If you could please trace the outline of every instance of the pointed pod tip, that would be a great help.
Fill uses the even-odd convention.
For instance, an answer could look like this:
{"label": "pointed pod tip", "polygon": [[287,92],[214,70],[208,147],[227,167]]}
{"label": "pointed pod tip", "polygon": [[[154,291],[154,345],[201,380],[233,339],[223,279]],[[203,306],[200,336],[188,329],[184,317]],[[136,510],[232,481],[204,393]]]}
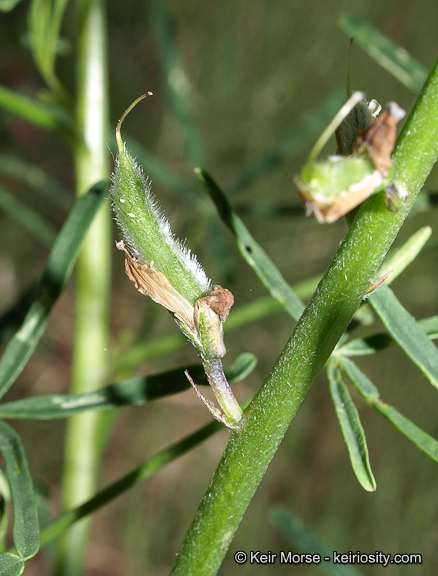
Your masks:
{"label": "pointed pod tip", "polygon": [[133,101],[130,105],[124,112],[120,118],[117,124],[116,129],[116,139],[119,152],[121,154],[124,148],[123,142],[121,136],[121,127],[126,117],[137,104],[142,100],[154,94],[150,91],[146,92]]}

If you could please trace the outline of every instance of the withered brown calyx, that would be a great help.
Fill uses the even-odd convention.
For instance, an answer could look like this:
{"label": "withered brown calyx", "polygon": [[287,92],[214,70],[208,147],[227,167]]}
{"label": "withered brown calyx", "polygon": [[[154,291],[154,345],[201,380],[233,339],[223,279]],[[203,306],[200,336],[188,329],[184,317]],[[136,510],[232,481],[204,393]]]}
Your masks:
{"label": "withered brown calyx", "polygon": [[376,168],[381,173],[384,178],[388,177],[392,164],[391,155],[394,148],[397,136],[397,124],[405,115],[405,111],[398,106],[395,102],[389,102],[385,110],[370,127],[363,131],[360,131],[354,146],[353,153],[360,154],[367,152]]}

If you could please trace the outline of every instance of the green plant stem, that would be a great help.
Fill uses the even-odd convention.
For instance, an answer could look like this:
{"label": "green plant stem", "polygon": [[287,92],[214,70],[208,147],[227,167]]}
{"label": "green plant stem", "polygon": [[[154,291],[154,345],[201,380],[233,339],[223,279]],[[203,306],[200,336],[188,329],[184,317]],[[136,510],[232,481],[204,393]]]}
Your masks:
{"label": "green plant stem", "polygon": [[[88,234],[78,261],[77,274],[77,292],[71,392],[75,394],[89,392],[101,386],[107,369],[106,351],[108,340],[111,235],[110,226],[109,207],[107,203],[99,212]],[[77,118],[78,132],[83,136],[83,143],[75,148],[75,159],[77,192],[80,196],[94,182],[109,178],[108,155],[105,142],[108,123],[106,43],[106,19],[103,0],[79,0],[78,61],[78,87]],[[64,475],[63,480],[62,507],[64,511],[80,505],[95,492],[101,442],[99,429],[100,415],[95,413],[72,416],[67,428]],[[67,575],[81,575],[89,529],[89,522],[80,522],[60,542],[57,566],[57,574]]]}
{"label": "green plant stem", "polygon": [[348,325],[412,206],[438,155],[438,65],[435,64],[398,141],[394,155],[398,168],[397,184],[409,191],[408,199],[399,212],[387,210],[383,192],[371,197],[362,206],[313,297],[300,319],[290,339],[245,414],[241,432],[230,434],[230,440],[178,554],[172,575],[215,575],[246,509],[285,433],[310,388]]}

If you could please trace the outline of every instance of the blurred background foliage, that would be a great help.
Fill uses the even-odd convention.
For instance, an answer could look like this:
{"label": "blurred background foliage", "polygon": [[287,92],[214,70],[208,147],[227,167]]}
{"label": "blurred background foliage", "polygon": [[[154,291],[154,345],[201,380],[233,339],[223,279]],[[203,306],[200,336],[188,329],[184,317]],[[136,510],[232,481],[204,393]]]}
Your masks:
{"label": "blurred background foliage", "polygon": [[[153,188],[174,230],[197,254],[212,280],[234,292],[237,307],[266,295],[266,291],[243,260],[192,170],[199,165],[209,170],[257,240],[293,286],[324,271],[347,229],[343,220],[326,227],[305,218],[292,179],[302,165],[319,128],[297,137],[310,118],[335,92],[340,106],[345,92],[345,63],[348,39],[336,23],[343,10],[365,19],[429,68],[436,59],[438,6],[434,0],[425,0],[419,5],[407,0],[376,1],[223,0],[219,2],[184,0],[172,2],[127,0],[108,3],[110,106],[112,129],[127,104],[149,89],[155,96],[137,108],[125,124],[124,136],[132,150],[137,141],[151,154],[150,164],[138,156],[153,181]],[[317,536],[336,551],[422,553],[423,565],[414,569],[414,574],[429,574],[438,561],[437,467],[360,399],[358,403],[378,487],[376,493],[366,493],[354,478],[324,376],[319,378],[293,423],[249,509],[219,573],[246,575],[255,569],[249,565],[236,566],[232,555],[238,550],[277,551],[291,548],[271,523],[269,509],[278,503],[294,511]],[[166,574],[228,438],[225,430],[95,515],[86,575]],[[5,312],[42,272],[52,240],[73,201],[73,168],[68,144],[0,110],[1,164],[0,183],[44,218],[45,233],[36,236],[3,210],[0,214],[0,309]],[[120,412],[102,469],[101,486],[211,419],[191,390],[177,396]],[[6,398],[68,392],[74,311],[73,281],[54,308],[50,324],[32,360]],[[357,363],[378,386],[383,397],[437,438],[436,393],[401,351],[394,347]],[[123,256],[114,248],[112,300],[112,344],[108,351],[108,366],[138,341],[154,341],[177,331],[171,317],[135,291],[123,272]],[[227,335],[227,366],[242,352],[249,351],[258,356],[258,367],[235,391],[241,401],[255,392],[291,333],[293,322],[283,311]],[[27,34],[27,1],[0,18],[0,78],[3,85],[32,97],[45,86],[32,61]],[[65,422],[16,421],[14,425],[22,437],[33,475],[49,490],[54,508],[58,499]],[[392,286],[398,297],[417,319],[435,314],[438,290],[437,237],[435,232],[421,255]],[[394,99],[409,112],[416,96],[355,45],[351,61],[352,86],[383,103]],[[57,73],[70,92],[75,94],[75,4],[71,2],[64,19]],[[33,189],[39,173],[26,182],[8,173],[11,157],[30,163],[52,178],[59,205],[45,199]],[[195,362],[195,352],[188,343],[176,352],[143,361],[135,373],[150,374]],[[397,241],[401,243],[423,225],[438,226],[438,212],[418,210],[406,223]],[[270,565],[269,574],[316,575],[317,567]],[[25,567],[29,576],[48,573],[41,553]],[[413,573],[411,566],[385,568],[387,576]],[[429,191],[438,189],[436,171],[426,183]],[[363,575],[379,574],[381,567],[364,566]],[[358,335],[370,334],[371,328],[361,327]]]}

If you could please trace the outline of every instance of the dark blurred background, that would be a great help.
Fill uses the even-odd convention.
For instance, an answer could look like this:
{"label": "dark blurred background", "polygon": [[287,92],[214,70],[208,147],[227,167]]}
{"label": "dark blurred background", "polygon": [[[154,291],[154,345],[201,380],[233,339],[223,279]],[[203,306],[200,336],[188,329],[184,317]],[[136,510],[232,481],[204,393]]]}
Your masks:
{"label": "dark blurred background", "polygon": [[[247,266],[192,171],[197,164],[211,171],[256,239],[292,285],[324,272],[347,228],[343,220],[326,227],[305,218],[293,182],[316,136],[310,135],[253,179],[245,177],[305,127],[306,117],[319,109],[336,90],[341,105],[345,90],[345,64],[348,39],[336,23],[342,10],[366,19],[429,69],[437,57],[438,5],[435,0],[348,1],[244,0],[158,2],[126,0],[108,3],[110,98],[112,127],[129,103],[148,89],[155,95],[137,108],[124,126],[124,140],[138,142],[165,166],[164,176],[144,166],[153,179],[153,189],[174,229],[198,255],[210,279],[233,291],[237,307],[266,295],[266,290]],[[339,551],[422,553],[423,566],[387,567],[384,574],[431,574],[438,561],[438,467],[360,400],[357,404],[367,436],[377,487],[376,493],[365,493],[353,475],[325,379],[321,375],[301,408],[250,506],[219,574],[317,575],[317,567],[276,565],[262,568],[234,564],[234,551],[296,549],[271,525],[269,510],[279,503],[296,513],[330,548]],[[94,575],[166,574],[228,439],[225,430],[95,515],[86,574]],[[102,466],[101,485],[109,482],[211,419],[191,390],[177,396],[140,407],[121,410]],[[74,311],[74,280],[54,308],[47,332],[7,399],[68,391]],[[437,438],[436,392],[400,350],[395,347],[357,362],[390,403]],[[171,316],[138,294],[124,275],[122,255],[114,249],[112,304],[112,345],[108,352],[108,363],[139,339],[153,341],[177,332]],[[3,212],[0,216],[0,307],[5,312],[41,273],[50,250]],[[25,159],[55,177],[66,189],[74,189],[72,158],[67,144],[0,110],[1,152]],[[242,352],[249,351],[258,356],[257,369],[235,391],[241,401],[257,390],[295,326],[288,314],[280,312],[227,335],[227,366]],[[26,2],[0,18],[0,83],[32,97],[45,89],[27,47]],[[22,436],[33,475],[50,490],[54,511],[59,495],[65,422],[17,422],[13,424]],[[393,285],[396,295],[416,318],[437,314],[437,237],[435,232],[420,257]],[[352,86],[383,103],[394,99],[409,112],[416,97],[355,45],[351,60]],[[75,4],[70,3],[63,27],[63,44],[56,71],[71,93],[75,93]],[[43,201],[13,179],[2,177],[2,182],[59,229],[67,213]],[[177,352],[143,362],[134,373],[150,374],[196,362],[195,350],[187,344]],[[400,244],[423,225],[438,226],[437,210],[416,212],[406,223],[396,242]],[[171,83],[196,123],[188,138],[177,117],[168,87]],[[49,573],[42,555],[29,562],[26,575]],[[432,192],[438,188],[437,174],[432,173],[426,187]],[[170,71],[165,64],[172,44],[176,60]],[[382,567],[364,566],[363,575],[381,574]],[[356,331],[358,336],[378,331],[378,323]]]}

